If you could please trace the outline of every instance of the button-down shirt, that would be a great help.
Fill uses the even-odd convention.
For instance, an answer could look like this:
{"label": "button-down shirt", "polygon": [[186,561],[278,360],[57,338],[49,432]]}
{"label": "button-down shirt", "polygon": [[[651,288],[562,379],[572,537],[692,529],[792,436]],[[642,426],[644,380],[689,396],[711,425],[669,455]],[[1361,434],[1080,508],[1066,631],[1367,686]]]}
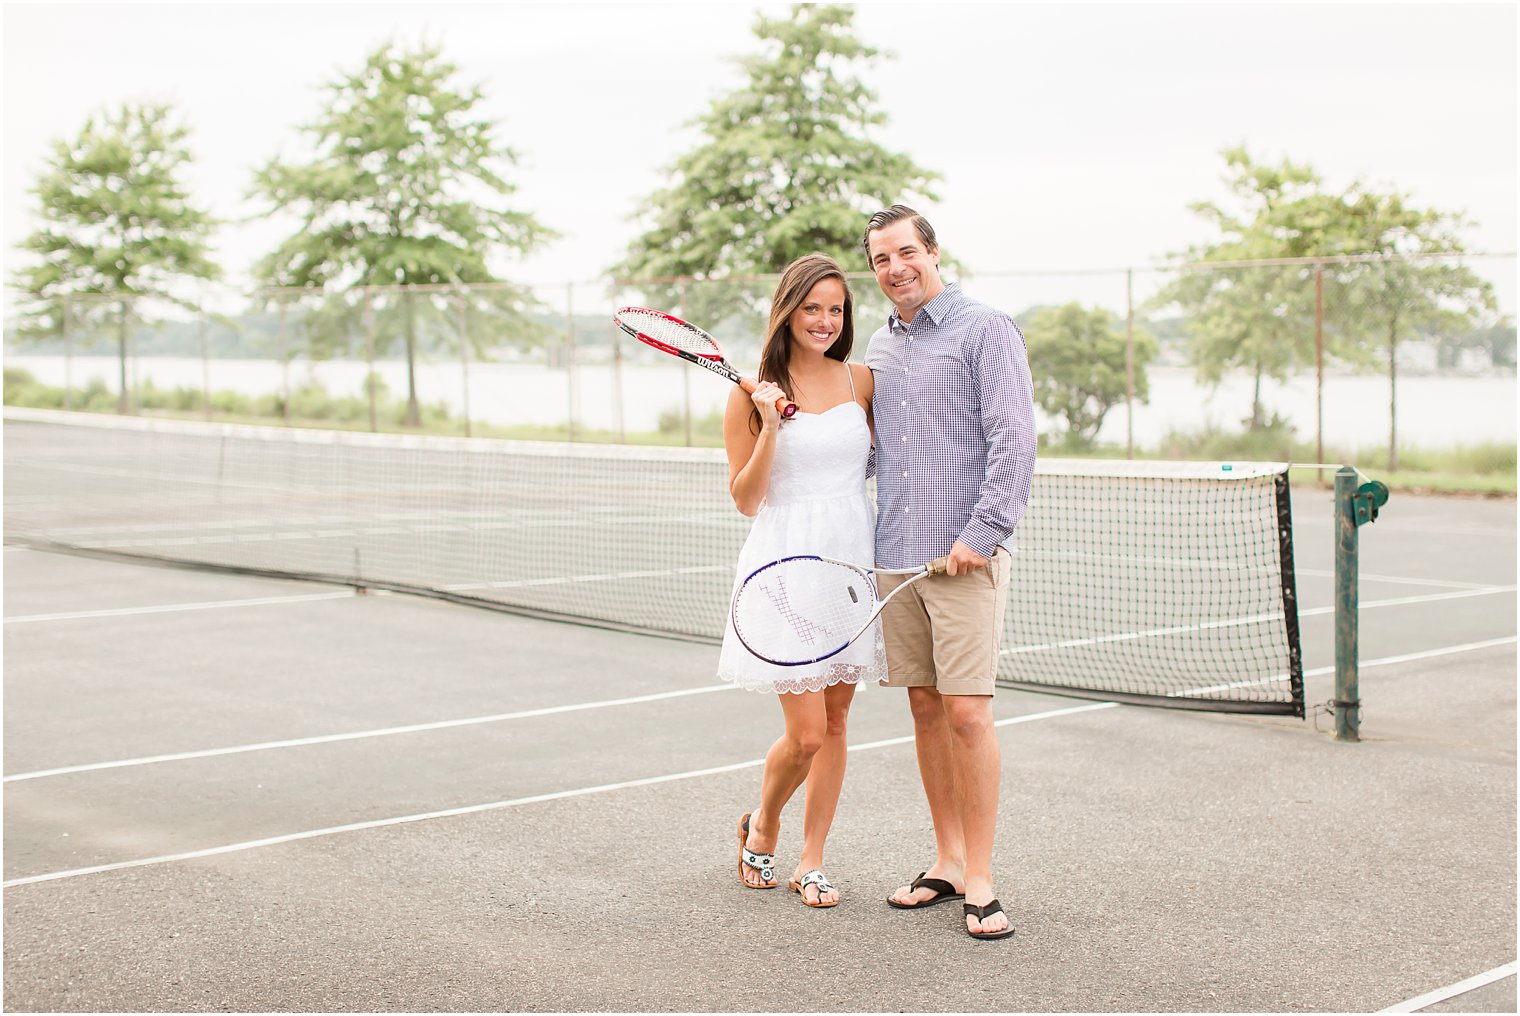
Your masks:
{"label": "button-down shirt", "polygon": [[966,297],[955,284],[949,284],[905,323],[896,310],[872,338],[864,361],[873,372],[877,495],[876,565],[885,568],[915,567],[947,554],[957,539],[986,558],[1010,543],[1013,530],[1027,507],[1036,454],[1032,388],[1024,337],[1010,316]]}

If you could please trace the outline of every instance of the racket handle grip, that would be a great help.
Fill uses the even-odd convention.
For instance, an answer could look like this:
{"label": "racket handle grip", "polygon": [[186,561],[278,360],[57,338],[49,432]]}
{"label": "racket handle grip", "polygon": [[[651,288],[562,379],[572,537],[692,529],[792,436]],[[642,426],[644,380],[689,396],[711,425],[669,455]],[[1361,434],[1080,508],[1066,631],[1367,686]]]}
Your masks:
{"label": "racket handle grip", "polygon": [[[791,419],[798,410],[796,404],[783,397],[777,399],[775,405],[780,416],[784,419]],[[758,388],[758,383],[753,379],[746,377],[740,381],[740,386],[747,392],[752,394]]]}
{"label": "racket handle grip", "polygon": [[930,562],[925,567],[929,576],[945,574],[950,556],[946,555]]}

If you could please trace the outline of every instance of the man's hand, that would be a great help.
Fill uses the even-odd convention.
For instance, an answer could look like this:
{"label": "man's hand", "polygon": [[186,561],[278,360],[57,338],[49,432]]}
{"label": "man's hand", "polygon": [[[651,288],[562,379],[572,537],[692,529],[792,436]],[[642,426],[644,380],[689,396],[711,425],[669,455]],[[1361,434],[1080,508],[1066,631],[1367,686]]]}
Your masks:
{"label": "man's hand", "polygon": [[990,561],[957,539],[954,544],[948,556],[946,572],[951,576],[969,572],[986,567]]}

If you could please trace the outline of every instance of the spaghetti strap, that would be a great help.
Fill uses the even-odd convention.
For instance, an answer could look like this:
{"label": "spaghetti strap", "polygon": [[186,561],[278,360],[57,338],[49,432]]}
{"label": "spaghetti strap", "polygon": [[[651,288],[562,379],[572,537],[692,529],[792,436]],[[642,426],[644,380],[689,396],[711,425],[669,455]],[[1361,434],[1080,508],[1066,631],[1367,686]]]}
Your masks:
{"label": "spaghetti strap", "polygon": [[851,389],[852,401],[858,401],[856,394],[853,378],[853,371],[849,363],[845,361],[844,365],[846,369]]}

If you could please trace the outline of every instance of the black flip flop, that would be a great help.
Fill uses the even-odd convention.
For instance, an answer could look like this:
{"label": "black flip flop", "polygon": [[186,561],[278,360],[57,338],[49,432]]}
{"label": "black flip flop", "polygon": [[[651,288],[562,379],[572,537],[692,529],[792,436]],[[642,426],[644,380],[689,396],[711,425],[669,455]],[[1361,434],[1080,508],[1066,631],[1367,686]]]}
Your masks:
{"label": "black flip flop", "polygon": [[[975,916],[980,921],[985,919],[995,914],[1004,912],[998,900],[994,899],[984,906],[979,906],[968,903],[963,903],[963,912],[965,916]],[[988,940],[1004,938],[1013,935],[1015,930],[1011,924],[1004,930],[993,932],[975,932],[967,929],[967,933],[971,938]]]}
{"label": "black flip flop", "polygon": [[903,904],[888,896],[886,902],[891,906],[898,909],[920,909],[957,899],[964,899],[964,893],[957,892],[950,882],[935,878],[925,878],[926,872],[922,872],[910,885],[910,891],[922,888],[927,888],[939,894],[931,899],[911,904]]}

